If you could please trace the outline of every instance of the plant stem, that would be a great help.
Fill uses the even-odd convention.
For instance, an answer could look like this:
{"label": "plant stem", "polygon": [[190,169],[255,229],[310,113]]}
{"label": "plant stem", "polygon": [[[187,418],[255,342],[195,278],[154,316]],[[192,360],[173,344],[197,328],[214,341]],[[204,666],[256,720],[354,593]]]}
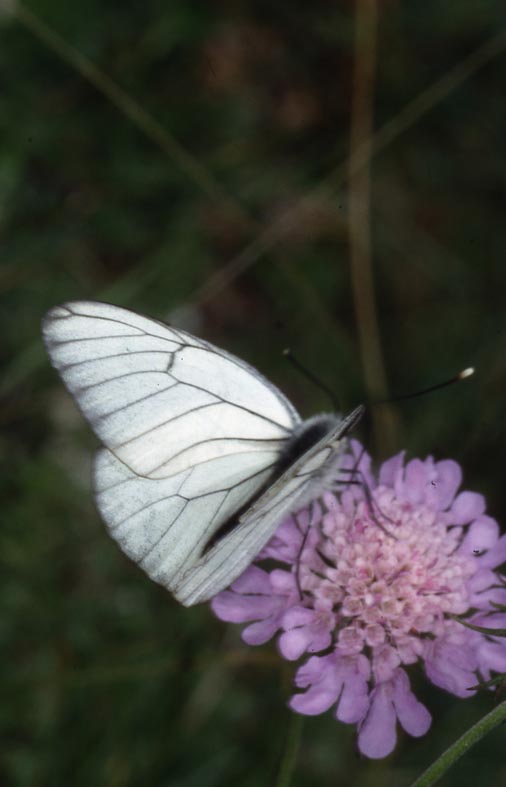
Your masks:
{"label": "plant stem", "polygon": [[430,787],[435,784],[458,759],[468,752],[470,748],[506,719],[506,701],[504,701],[470,728],[433,763],[410,787]]}
{"label": "plant stem", "polygon": [[284,751],[275,787],[289,787],[295,769],[303,725],[303,716],[293,712],[291,719]]}

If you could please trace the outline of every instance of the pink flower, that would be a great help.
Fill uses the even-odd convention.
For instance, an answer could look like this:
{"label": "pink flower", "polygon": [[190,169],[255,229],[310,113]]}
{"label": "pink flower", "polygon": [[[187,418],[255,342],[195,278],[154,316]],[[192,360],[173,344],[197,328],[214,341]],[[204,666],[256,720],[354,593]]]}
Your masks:
{"label": "pink flower", "polygon": [[214,613],[223,620],[249,624],[241,635],[248,644],[261,644],[277,634],[280,653],[286,659],[294,661],[311,654],[295,673],[297,692],[289,702],[292,710],[311,716],[333,708],[337,720],[358,725],[358,747],[365,756],[381,759],[395,748],[398,722],[407,733],[416,737],[424,735],[432,723],[429,712],[412,693],[406,667],[421,663],[430,682],[461,698],[471,697],[476,683],[506,669],[506,641],[467,628],[454,617],[485,628],[506,628],[506,613],[496,605],[506,605],[506,585],[497,569],[506,561],[506,536],[500,537],[497,523],[486,515],[483,496],[467,491],[459,492],[462,474],[457,462],[413,459],[406,464],[402,453],[383,463],[376,477],[371,471],[371,459],[354,440],[342,466],[352,469],[360,456],[361,485],[338,484],[336,493],[327,492],[309,508],[285,520],[257,559],[278,563],[274,570],[252,565],[231,587],[211,600]]}

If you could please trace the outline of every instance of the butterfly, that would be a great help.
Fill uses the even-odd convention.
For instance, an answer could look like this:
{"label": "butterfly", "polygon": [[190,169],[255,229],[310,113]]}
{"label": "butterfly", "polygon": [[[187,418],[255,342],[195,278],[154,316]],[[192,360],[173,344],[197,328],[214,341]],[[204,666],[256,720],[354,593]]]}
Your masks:
{"label": "butterfly", "polygon": [[236,357],[184,331],[117,306],[93,301],[74,301],[52,308],[43,319],[42,332],[48,357],[102,444],[93,462],[93,484],[96,504],[109,532],[124,552],[152,578],[170,591],[186,607],[207,600],[232,583],[258,555],[285,515],[302,507],[334,483],[346,444],[345,436],[364,414],[361,405],[344,418],[336,414],[317,415],[303,422],[288,399],[253,367]]}

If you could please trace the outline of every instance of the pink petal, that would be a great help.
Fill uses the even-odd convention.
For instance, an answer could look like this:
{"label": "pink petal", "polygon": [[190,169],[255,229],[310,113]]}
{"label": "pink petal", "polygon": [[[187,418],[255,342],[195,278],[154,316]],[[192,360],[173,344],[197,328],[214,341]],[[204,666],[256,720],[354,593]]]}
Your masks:
{"label": "pink petal", "polygon": [[294,562],[299,552],[302,541],[302,536],[297,527],[294,517],[290,516],[285,519],[279,526],[273,536],[260,554],[258,559],[261,560],[268,558],[273,558],[289,564]]}
{"label": "pink petal", "polygon": [[315,611],[298,605],[288,609],[283,618],[283,627],[286,629],[293,629],[291,628],[312,624],[315,618]]}
{"label": "pink petal", "polygon": [[398,496],[407,500],[413,503],[420,503],[424,501],[428,480],[428,476],[426,464],[418,459],[414,459],[406,464],[404,482],[402,485],[396,485],[396,492]]}
{"label": "pink petal", "polygon": [[506,672],[506,644],[491,642],[485,640],[479,650],[478,655],[480,666],[480,670],[489,674],[491,670],[492,672],[502,673]]}
{"label": "pink petal", "polygon": [[335,657],[331,654],[323,657],[313,656],[297,670],[294,680],[295,684],[298,688],[306,688],[316,681],[320,680],[323,674],[332,669],[335,663]]}
{"label": "pink petal", "polygon": [[420,703],[410,689],[410,684],[408,676],[403,669],[398,669],[393,683],[394,689],[393,701],[399,722],[406,732],[414,737],[419,737],[425,734],[428,730],[431,724],[431,715],[422,703]]}
{"label": "pink petal", "polygon": [[435,463],[436,476],[430,482],[427,488],[427,502],[432,504],[439,510],[443,510],[447,509],[454,499],[456,493],[462,481],[462,472],[460,467],[454,460],[443,460]]}
{"label": "pink petal", "polygon": [[298,540],[300,540],[300,532],[297,523],[296,517],[292,515],[288,515],[281,523],[276,530],[276,534],[279,538],[288,542]]}
{"label": "pink petal", "polygon": [[471,522],[483,514],[485,510],[485,500],[483,496],[477,493],[464,491],[459,494],[455,499],[448,513],[449,522],[456,525],[467,524]]}
{"label": "pink petal", "polygon": [[506,613],[495,613],[491,614],[487,613],[482,613],[472,617],[470,621],[472,623],[487,628],[506,628]]}
{"label": "pink petal", "polygon": [[281,594],[298,593],[295,577],[290,572],[279,569],[275,569],[270,572],[270,582],[273,593]]}
{"label": "pink petal", "polygon": [[317,715],[327,710],[337,701],[341,688],[341,681],[337,667],[338,663],[333,653],[323,657],[314,656],[309,659],[307,663],[301,666],[295,675],[295,684],[300,688],[309,687],[305,693],[297,694],[292,697],[289,704],[293,710],[306,715]]}
{"label": "pink petal", "polygon": [[251,565],[247,570],[234,581],[231,587],[235,592],[245,594],[250,593],[271,595],[271,588],[269,574],[257,566]]}
{"label": "pink petal", "polygon": [[345,723],[358,723],[365,715],[369,706],[369,693],[367,681],[370,674],[370,666],[368,661],[362,654],[357,659],[349,660],[349,664],[343,663],[342,667],[342,671],[344,683],[339,700],[336,712],[336,718]]}
{"label": "pink petal", "polygon": [[272,638],[280,628],[278,619],[274,615],[264,620],[256,622],[246,627],[241,633],[241,637],[246,644],[254,646],[264,644]]}
{"label": "pink petal", "polygon": [[317,653],[326,649],[331,645],[332,639],[331,632],[321,626],[318,630],[312,629],[312,637],[307,649],[311,653]]}
{"label": "pink petal", "polygon": [[478,572],[471,577],[467,584],[470,593],[469,602],[470,606],[475,606],[482,609],[487,607],[489,612],[490,602],[501,604],[506,603],[506,587],[499,586],[496,574],[489,569],[480,568]]}
{"label": "pink petal", "polygon": [[502,535],[498,540],[495,546],[484,555],[478,558],[479,564],[482,567],[495,568],[506,562],[506,535]]}
{"label": "pink petal", "polygon": [[489,588],[491,585],[496,584],[496,576],[494,572],[489,569],[481,568],[467,581],[467,588],[473,595]]}
{"label": "pink petal", "polygon": [[311,633],[307,626],[286,631],[279,637],[278,643],[281,654],[288,660],[296,660],[306,651],[308,645],[311,640]]}
{"label": "pink petal", "polygon": [[294,544],[288,544],[275,536],[273,536],[258,556],[257,560],[260,561],[271,559],[290,565],[295,561],[298,555],[300,547]]}
{"label": "pink petal", "polygon": [[360,728],[358,739],[359,750],[365,755],[373,759],[383,758],[392,752],[396,743],[396,715],[391,695],[392,691],[389,683],[381,684],[372,692],[369,710]]}
{"label": "pink petal", "polygon": [[437,641],[429,645],[425,659],[425,668],[427,676],[432,683],[461,698],[468,698],[474,693],[468,689],[477,683],[475,672],[478,665],[474,654],[464,647],[460,647],[441,641]]}
{"label": "pink petal", "polygon": [[401,661],[397,649],[387,645],[383,645],[373,649],[373,670],[377,683],[382,683],[390,680]]}
{"label": "pink petal", "polygon": [[223,591],[211,600],[211,608],[217,617],[228,622],[240,623],[254,620],[263,619],[267,617],[279,608],[279,599],[271,596],[242,596],[230,591]]}
{"label": "pink petal", "polygon": [[379,485],[394,486],[396,480],[402,475],[405,452],[403,451],[392,457],[383,463],[380,469],[379,476]]}
{"label": "pink petal", "polygon": [[506,588],[492,587],[489,589],[473,595],[469,598],[470,605],[478,607],[482,609],[485,608],[490,609],[490,604],[498,604],[502,605],[506,604]]}
{"label": "pink petal", "polygon": [[338,694],[335,689],[324,684],[320,684],[310,688],[304,693],[293,696],[289,702],[289,706],[295,711],[304,715],[318,715],[326,711],[336,702]]}
{"label": "pink petal", "polygon": [[326,711],[336,702],[339,692],[339,685],[335,685],[334,681],[326,680],[321,680],[309,688],[305,693],[294,695],[289,702],[289,706],[294,710],[305,715],[317,715]]}
{"label": "pink petal", "polygon": [[471,524],[465,537],[458,551],[461,553],[471,555],[484,552],[494,547],[497,543],[499,536],[499,528],[497,522],[490,517],[482,515]]}

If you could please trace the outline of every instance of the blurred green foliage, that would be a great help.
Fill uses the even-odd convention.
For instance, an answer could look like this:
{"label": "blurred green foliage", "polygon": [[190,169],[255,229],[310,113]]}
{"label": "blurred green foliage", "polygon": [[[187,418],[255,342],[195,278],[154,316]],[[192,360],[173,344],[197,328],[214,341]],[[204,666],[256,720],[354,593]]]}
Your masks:
{"label": "blurred green foliage", "polygon": [[[180,324],[249,360],[284,389],[306,415],[329,405],[280,358],[287,343],[334,389],[346,407],[365,398],[349,269],[346,181],[318,191],[319,183],[347,158],[352,91],[354,3],[147,1],[141,4],[31,0],[31,12],[124,91],[167,132],[160,144],[60,55],[24,10],[0,15],[0,306],[2,509],[0,539],[2,579],[0,626],[4,690],[0,710],[3,745],[0,777],[3,784],[23,787],[256,785],[275,784],[293,717],[286,708],[293,670],[278,659],[273,645],[251,650],[241,644],[237,631],[215,620],[206,607],[184,610],[124,557],[106,535],[91,501],[88,464],[95,444],[45,358],[39,336],[40,318],[51,305],[73,298],[103,298]],[[454,458],[463,463],[466,487],[486,493],[491,514],[506,523],[505,447],[505,209],[506,157],[505,50],[467,77],[374,158],[372,214],[374,265],[381,338],[392,393],[424,387],[474,363],[479,373],[470,383],[396,407],[398,427],[390,445],[371,446],[378,459],[392,450]],[[504,1],[398,3],[380,3],[375,110],[376,128],[395,117],[412,100],[506,27]],[[353,731],[327,716],[306,720],[292,785],[406,785],[492,704],[492,696],[463,702],[426,687],[420,676],[417,690],[435,717],[432,731],[419,742],[402,736],[396,753],[382,763],[363,762],[354,754]],[[504,784],[503,730],[496,730],[442,780],[445,785]],[[268,251],[258,241],[291,205],[310,193],[314,195]],[[205,289],[247,247],[251,252],[249,268],[234,280]]]}

